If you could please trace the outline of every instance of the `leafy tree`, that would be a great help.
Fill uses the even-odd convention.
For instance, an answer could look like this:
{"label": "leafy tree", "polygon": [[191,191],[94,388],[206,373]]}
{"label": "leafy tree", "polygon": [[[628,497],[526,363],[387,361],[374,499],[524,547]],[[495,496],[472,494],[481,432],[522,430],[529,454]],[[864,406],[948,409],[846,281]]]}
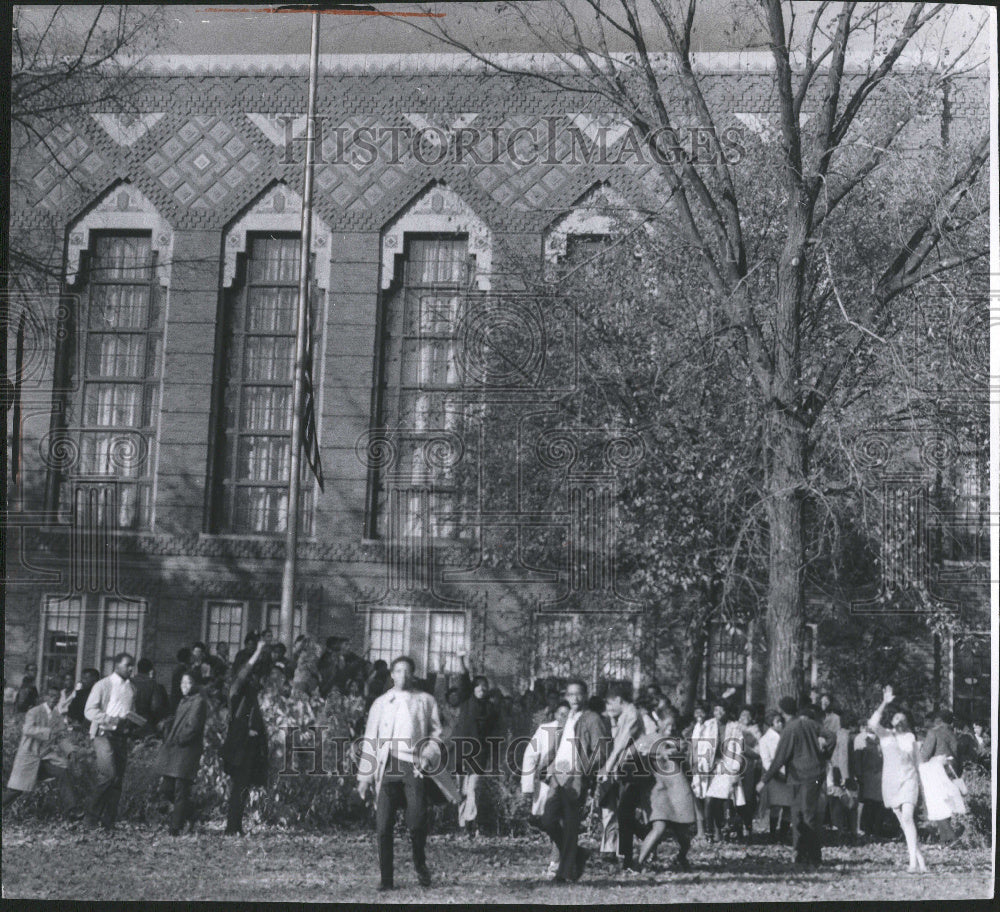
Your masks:
{"label": "leafy tree", "polygon": [[[938,141],[924,118],[972,64],[975,29],[965,35],[961,50],[904,70],[906,55],[927,50],[949,14],[946,5],[816,4],[803,22],[795,5],[774,0],[740,5],[738,15],[761,35],[774,60],[770,79],[777,105],[776,144],[751,145],[739,162],[720,154],[703,166],[664,147],[663,139],[699,127],[720,150],[727,116],[695,62],[697,2],[588,0],[537,5],[501,4],[501,11],[557,56],[563,70],[541,73],[517,70],[433,21],[442,40],[479,58],[488,68],[540,80],[613,109],[630,125],[655,165],[662,192],[640,213],[665,237],[654,299],[664,308],[689,298],[716,356],[691,362],[709,370],[715,385],[689,387],[680,373],[657,410],[647,387],[633,381],[645,378],[630,345],[610,347],[595,369],[613,373],[611,384],[592,383],[606,398],[605,415],[658,427],[667,442],[677,405],[670,392],[692,400],[705,389],[704,446],[687,460],[674,449],[674,485],[667,469],[642,489],[641,509],[675,488],[685,487],[694,511],[721,496],[727,507],[712,526],[715,548],[739,555],[724,565],[723,591],[755,596],[762,603],[768,647],[767,692],[769,703],[800,690],[800,642],[806,570],[817,555],[809,536],[835,536],[839,512],[830,505],[830,472],[850,451],[837,445],[850,429],[914,417],[920,404],[903,394],[909,382],[904,369],[886,382],[896,340],[911,323],[914,304],[934,292],[982,291],[984,283],[972,270],[986,258],[988,132]],[[711,583],[720,553],[701,561],[696,547],[665,556],[672,530],[659,542],[642,526],[649,548],[634,551],[659,586],[681,572]],[[606,299],[599,319],[637,323],[649,313],[605,316]],[[734,480],[729,499],[714,485],[720,479]],[[698,428],[680,423],[675,443]],[[738,465],[726,463],[725,453],[739,453]]]}

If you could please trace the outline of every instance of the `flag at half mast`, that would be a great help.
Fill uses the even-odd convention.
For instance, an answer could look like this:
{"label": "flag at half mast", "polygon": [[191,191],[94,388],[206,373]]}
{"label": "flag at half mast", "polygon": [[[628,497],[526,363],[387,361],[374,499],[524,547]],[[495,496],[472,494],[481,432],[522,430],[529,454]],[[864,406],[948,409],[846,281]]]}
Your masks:
{"label": "flag at half mast", "polygon": [[309,307],[309,317],[306,321],[306,338],[304,368],[303,408],[302,425],[303,431],[302,442],[303,454],[322,492],[324,487],[323,474],[318,439],[316,416],[316,402],[313,365],[313,330],[312,307]]}

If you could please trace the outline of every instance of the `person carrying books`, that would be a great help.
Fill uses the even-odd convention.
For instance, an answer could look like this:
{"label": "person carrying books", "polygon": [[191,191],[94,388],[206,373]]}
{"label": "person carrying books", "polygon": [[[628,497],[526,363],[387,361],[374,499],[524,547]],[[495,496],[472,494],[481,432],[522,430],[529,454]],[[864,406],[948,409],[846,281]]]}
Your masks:
{"label": "person carrying books", "polygon": [[[133,672],[134,657],[125,651],[115,656],[113,672],[95,684],[87,700],[84,715],[91,724],[90,733],[95,751],[97,779],[87,813],[87,821],[93,826],[99,825],[108,832],[112,831],[116,821],[118,805],[121,795],[128,753],[127,729],[138,717],[135,713],[135,689],[130,679]],[[134,721],[129,721],[130,713]]]}

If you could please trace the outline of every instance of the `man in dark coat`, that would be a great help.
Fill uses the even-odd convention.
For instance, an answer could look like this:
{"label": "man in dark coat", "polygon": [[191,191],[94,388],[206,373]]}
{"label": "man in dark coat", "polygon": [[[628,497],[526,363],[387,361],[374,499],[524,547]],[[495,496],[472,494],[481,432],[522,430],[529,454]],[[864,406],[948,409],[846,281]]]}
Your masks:
{"label": "man in dark coat", "polygon": [[339,682],[345,670],[345,662],[341,650],[342,645],[346,642],[346,638],[338,635],[327,636],[324,649],[317,663],[317,669],[320,678],[319,691],[322,696],[327,696],[335,686],[339,686]]}
{"label": "man in dark coat", "polygon": [[230,722],[220,754],[225,772],[232,778],[227,817],[226,835],[242,833],[243,814],[250,786],[266,786],[268,771],[268,735],[258,700],[262,679],[268,667],[265,656],[268,648],[266,641],[261,637],[253,654],[242,667],[237,670],[230,691]]}
{"label": "man in dark coat", "polygon": [[487,677],[480,675],[474,679],[471,697],[461,704],[452,734],[452,740],[455,748],[456,768],[463,800],[459,808],[459,827],[467,830],[472,836],[478,813],[476,794],[480,776],[496,771],[496,764],[491,763],[491,757],[496,757],[496,752],[491,753],[491,742],[499,733],[499,715],[489,698],[489,686]]}
{"label": "man in dark coat", "polygon": [[89,722],[85,719],[84,711],[90,692],[101,676],[99,671],[94,668],[87,668],[82,671],[80,683],[66,713],[67,721],[84,729],[89,729]]}
{"label": "man in dark coat", "polygon": [[182,696],[164,740],[157,762],[157,771],[163,778],[162,793],[173,805],[169,826],[170,835],[177,836],[190,815],[190,792],[198,771],[203,746],[208,704],[204,696],[197,691],[192,674],[185,673],[181,678],[180,685]]}
{"label": "man in dark coat", "polygon": [[797,716],[795,699],[786,695],[779,700],[779,709],[786,723],[777,746],[772,763],[756,787],[759,793],[782,767],[786,767],[788,783],[792,790],[791,812],[795,861],[811,867],[821,864],[821,846],[819,830],[818,807],[826,770],[826,748],[821,742],[822,736],[820,724],[809,715],[812,706],[805,705]]}
{"label": "man in dark coat", "polygon": [[599,715],[586,708],[587,685],[579,680],[571,680],[567,686],[565,695],[571,709],[549,769],[548,781],[551,791],[541,816],[540,825],[560,851],[559,865],[553,881],[560,884],[579,880],[590,852],[577,845],[583,807],[591,780],[604,761],[611,746],[611,739]]}
{"label": "man in dark coat", "polygon": [[[623,870],[637,870],[634,860],[634,837],[636,810],[640,799],[642,782],[636,774],[636,765],[623,762],[631,755],[636,740],[644,734],[644,725],[638,708],[630,701],[631,686],[621,683],[611,683],[606,696],[606,709],[613,722],[611,747],[606,760],[598,775],[598,780],[618,786],[609,790],[603,805],[614,810],[618,825],[618,840],[617,853],[623,857]],[[602,798],[599,784],[598,798]]]}
{"label": "man in dark coat", "polygon": [[26,668],[26,672],[22,679],[21,685],[15,696],[14,711],[19,714],[25,713],[39,703],[39,696],[35,681],[37,674],[37,666],[30,664]]}
{"label": "man in dark coat", "polygon": [[152,732],[160,721],[167,715],[169,704],[169,699],[165,689],[162,685],[155,681],[155,670],[152,662],[146,657],[137,662],[137,671],[131,679],[136,692],[135,699],[135,712],[147,719],[147,727],[145,733]]}
{"label": "man in dark coat", "polygon": [[191,650],[187,647],[182,647],[176,654],[177,665],[173,669],[171,677],[170,700],[170,708],[171,712],[175,711],[178,704],[181,698],[180,683],[181,677],[186,673],[190,672],[191,668]]}
{"label": "man in dark coat", "polygon": [[[959,756],[958,741],[952,726],[953,716],[948,710],[941,710],[935,713],[934,723],[920,747],[920,759],[923,764],[936,756],[942,756],[956,776],[961,776],[962,770],[961,760]],[[947,844],[953,842],[958,837],[951,816],[946,819],[934,821],[938,832],[940,843]]]}

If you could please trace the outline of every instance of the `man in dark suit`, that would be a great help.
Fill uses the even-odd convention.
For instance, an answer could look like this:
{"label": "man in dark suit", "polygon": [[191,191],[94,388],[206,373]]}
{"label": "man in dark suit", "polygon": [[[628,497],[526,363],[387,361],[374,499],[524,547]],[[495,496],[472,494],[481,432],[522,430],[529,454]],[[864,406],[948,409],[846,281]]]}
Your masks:
{"label": "man in dark suit", "polygon": [[786,696],[779,699],[779,709],[785,721],[772,763],[757,786],[757,792],[761,791],[775,774],[784,766],[787,771],[787,779],[792,791],[791,811],[793,840],[796,862],[812,868],[821,864],[820,822],[818,818],[818,807],[826,769],[826,761],[829,751],[819,723],[811,715],[813,707],[807,703],[796,713],[796,703],[793,697]]}
{"label": "man in dark suit", "polygon": [[605,760],[611,745],[611,739],[598,714],[586,708],[588,686],[580,680],[572,680],[567,685],[565,696],[570,706],[570,712],[549,770],[548,781],[551,791],[541,816],[540,826],[558,848],[560,856],[554,883],[564,883],[579,880],[590,853],[577,845],[583,806],[591,780]]}

